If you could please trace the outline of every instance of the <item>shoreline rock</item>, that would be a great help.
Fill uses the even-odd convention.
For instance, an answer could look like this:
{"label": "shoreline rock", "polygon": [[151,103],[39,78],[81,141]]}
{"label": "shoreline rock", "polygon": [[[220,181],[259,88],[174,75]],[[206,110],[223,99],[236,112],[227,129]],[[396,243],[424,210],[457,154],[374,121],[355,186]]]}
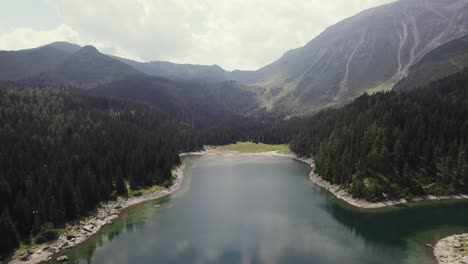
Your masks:
{"label": "shoreline rock", "polygon": [[[95,214],[77,222],[71,228],[66,234],[61,234],[58,239],[45,244],[37,245],[25,252],[21,252],[17,251],[9,263],[16,264],[22,263],[27,264],[33,264],[47,261],[62,250],[71,248],[85,241],[99,231],[101,227],[107,224],[111,224],[114,220],[118,218],[120,213],[124,209],[140,203],[157,199],[173,193],[179,189],[184,177],[184,171],[187,165],[183,164],[175,169],[176,178],[174,183],[170,188],[162,190],[146,195],[138,197],[126,198],[119,197],[116,201],[103,202]],[[331,193],[337,198],[357,208],[373,209],[405,204],[413,202],[452,199],[467,199],[468,195],[414,197],[410,200],[403,199],[397,200],[374,203],[359,199],[353,198],[350,193],[343,189],[338,185],[334,185],[322,178],[314,172],[315,166],[313,159],[306,159],[298,157],[293,154],[282,154],[275,151],[256,153],[242,153],[234,151],[222,152],[212,149],[198,152],[183,153],[179,156],[200,156],[204,155],[227,156],[238,156],[240,155],[250,157],[260,156],[290,158],[306,163],[311,167],[309,178],[313,183],[325,189]],[[441,245],[446,245],[445,239],[439,241],[434,249],[435,254],[440,263],[455,263],[446,261],[449,255],[447,247]],[[442,262],[439,258],[439,254],[443,260]],[[463,235],[468,237],[468,233]],[[26,261],[21,261],[22,257]]]}
{"label": "shoreline rock", "polygon": [[367,209],[374,209],[383,208],[391,206],[401,205],[418,202],[429,201],[436,201],[454,199],[468,199],[468,195],[464,195],[460,194],[459,195],[443,196],[436,196],[432,195],[413,197],[409,199],[390,200],[379,202],[370,202],[363,199],[359,199],[355,198],[347,191],[340,186],[325,180],[318,175],[314,172],[315,166],[313,159],[306,159],[295,157],[294,159],[301,161],[310,165],[311,167],[311,171],[309,175],[309,179],[314,183],[319,186],[325,189],[331,193],[337,198],[346,202],[346,203],[355,207]]}
{"label": "shoreline rock", "polygon": [[366,209],[375,209],[424,201],[436,201],[452,199],[468,199],[468,195],[437,196],[431,195],[416,197],[409,199],[390,200],[379,202],[370,202],[363,199],[356,199],[347,191],[340,186],[327,181],[314,172],[315,168],[314,160],[311,158],[301,158],[294,154],[282,154],[275,151],[255,153],[243,153],[235,151],[218,151],[213,148],[208,148],[207,150],[181,154],[181,156],[186,156],[191,155],[195,156],[200,155],[231,156],[242,156],[253,157],[257,156],[280,157],[294,159],[306,163],[311,167],[311,171],[309,175],[309,178],[312,182],[333,194],[337,198],[354,207]]}
{"label": "shoreline rock", "polygon": [[[50,260],[55,255],[63,250],[71,248],[85,241],[99,231],[104,225],[111,224],[119,215],[124,209],[132,206],[141,203],[161,198],[177,191],[180,187],[183,181],[186,164],[182,164],[173,170],[177,178],[171,187],[138,197],[125,198],[119,196],[116,201],[103,202],[97,210],[95,214],[73,222],[71,227],[68,227],[66,231],[60,235],[57,239],[47,243],[32,246],[27,252],[21,251],[16,251],[8,263],[13,264],[35,264]],[[69,258],[64,255],[57,257],[63,259],[58,261],[65,261]]]}
{"label": "shoreline rock", "polygon": [[438,241],[434,249],[434,254],[440,264],[449,264],[468,263],[468,234],[462,234],[458,235],[455,235],[444,238]]}

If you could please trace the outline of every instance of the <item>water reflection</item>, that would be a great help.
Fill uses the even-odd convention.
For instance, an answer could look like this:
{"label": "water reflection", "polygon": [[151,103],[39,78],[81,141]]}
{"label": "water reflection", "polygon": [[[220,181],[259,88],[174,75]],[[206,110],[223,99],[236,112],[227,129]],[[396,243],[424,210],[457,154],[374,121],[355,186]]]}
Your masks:
{"label": "water reflection", "polygon": [[[468,202],[450,202],[397,209],[362,211],[345,205],[309,182],[307,178],[307,166],[294,160],[270,158],[244,158],[196,157],[188,160],[192,165],[188,171],[182,190],[172,196],[128,210],[126,214],[112,225],[105,227],[101,233],[81,246],[64,253],[70,257],[69,263],[287,263],[347,263],[351,264],[382,263],[399,263],[409,259],[417,263],[431,254],[412,245],[424,243],[409,243],[408,237],[414,240],[414,234],[424,234],[424,242],[453,230],[454,225],[459,230],[468,226],[467,216]],[[409,249],[417,251],[416,255],[408,253]],[[438,231],[433,233],[427,233],[428,229]],[[164,205],[157,208],[152,207],[156,204]]]}
{"label": "water reflection", "polygon": [[412,234],[438,228],[442,226],[454,226],[461,227],[467,225],[468,215],[468,202],[464,201],[449,201],[433,202],[414,204],[392,208],[372,210],[359,210],[335,201],[327,203],[327,209],[335,219],[358,235],[373,243],[380,243],[390,245],[401,245],[407,237]]}

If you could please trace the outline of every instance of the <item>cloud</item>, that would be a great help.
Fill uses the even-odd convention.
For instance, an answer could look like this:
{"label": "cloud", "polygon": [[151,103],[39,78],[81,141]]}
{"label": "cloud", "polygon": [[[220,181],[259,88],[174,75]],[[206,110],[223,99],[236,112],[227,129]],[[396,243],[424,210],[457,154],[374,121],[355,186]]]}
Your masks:
{"label": "cloud", "polygon": [[[61,38],[70,37],[69,33],[74,32],[76,38],[88,44],[95,45],[104,52],[119,55],[123,55],[141,60],[163,60],[183,63],[206,64],[217,64],[227,69],[256,69],[275,60],[288,50],[304,45],[327,27],[366,8],[390,2],[393,0],[331,0],[327,1],[319,0],[234,0],[230,1],[208,0],[99,0],[48,0],[50,5],[54,8],[63,24],[70,32],[61,32]],[[56,32],[58,29],[42,32]]]}
{"label": "cloud", "polygon": [[22,49],[36,47],[50,43],[54,41],[66,41],[79,44],[83,44],[83,41],[80,39],[79,34],[67,25],[61,24],[54,29],[48,30],[34,30],[30,28],[16,28],[5,33],[0,35],[0,50],[4,50],[15,49],[13,50]]}

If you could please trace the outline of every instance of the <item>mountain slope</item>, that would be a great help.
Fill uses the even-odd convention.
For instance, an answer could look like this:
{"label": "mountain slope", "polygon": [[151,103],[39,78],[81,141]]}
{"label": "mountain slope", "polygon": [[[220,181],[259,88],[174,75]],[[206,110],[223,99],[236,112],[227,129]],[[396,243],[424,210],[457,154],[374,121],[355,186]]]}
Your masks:
{"label": "mountain slope", "polygon": [[276,111],[299,113],[315,112],[325,107],[340,106],[367,91],[389,90],[394,84],[407,75],[411,67],[417,63],[427,54],[439,46],[468,33],[468,0],[450,0],[446,1],[430,0],[403,0],[397,2],[366,10],[329,28],[302,48],[289,51],[277,61],[255,72],[249,73],[242,77],[246,83],[260,86],[276,91],[277,95],[271,97],[269,105]]}
{"label": "mountain slope", "polygon": [[71,54],[76,52],[82,48],[82,47],[76,44],[71,43],[63,41],[59,41],[44,45],[46,46],[50,46]]}
{"label": "mountain slope", "polygon": [[468,36],[464,36],[444,44],[430,52],[417,63],[410,68],[410,72],[408,76],[395,85],[394,89],[399,90],[405,90],[414,88],[419,86],[421,87],[426,85],[432,81],[445,77],[462,70],[463,68],[468,67]]}
{"label": "mountain slope", "polygon": [[38,48],[15,51],[0,51],[0,80],[13,80],[13,81],[27,78],[48,70],[62,63],[70,55],[66,52],[53,46],[46,45]]}
{"label": "mountain slope", "polygon": [[432,83],[423,89],[415,89],[408,92],[394,92],[378,93],[371,96],[363,95],[350,104],[341,109],[329,109],[313,117],[305,126],[291,145],[291,149],[300,155],[314,157],[317,173],[323,178],[348,190],[353,196],[371,201],[380,201],[426,195],[448,195],[468,193],[468,140],[468,71],[466,70]]}
{"label": "mountain slope", "polygon": [[101,85],[92,90],[93,92],[102,95],[125,98],[141,101],[151,104],[157,107],[161,110],[174,116],[185,120],[203,117],[204,118],[213,117],[227,113],[246,113],[254,110],[258,105],[254,94],[243,85],[233,81],[217,83],[211,83],[191,81],[175,81],[163,78],[137,75],[113,82]]}
{"label": "mountain slope", "polygon": [[205,65],[179,64],[161,61],[143,62],[139,62],[123,58],[115,57],[117,59],[148,75],[162,77],[174,80],[188,81],[192,80],[214,82],[219,82],[231,80],[230,72],[226,71],[217,65],[210,65],[212,66]]}
{"label": "mountain slope", "polygon": [[130,76],[140,74],[137,70],[128,65],[101,53],[94,46],[85,46],[68,57],[65,61],[54,68],[30,79],[29,82],[38,82],[48,84],[63,84],[72,85],[83,88],[91,88],[103,83],[107,83]]}

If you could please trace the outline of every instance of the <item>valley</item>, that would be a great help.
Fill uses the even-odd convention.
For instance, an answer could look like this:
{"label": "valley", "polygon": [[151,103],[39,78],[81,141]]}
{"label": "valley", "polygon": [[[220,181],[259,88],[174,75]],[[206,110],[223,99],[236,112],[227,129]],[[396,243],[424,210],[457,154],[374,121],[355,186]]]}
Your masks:
{"label": "valley", "polygon": [[453,263],[466,260],[464,233],[468,232],[466,212],[468,192],[468,12],[468,0],[398,0],[365,9],[326,28],[302,46],[287,51],[271,63],[253,70],[225,70],[221,66],[128,58],[96,41],[91,45],[59,41],[28,49],[0,50],[0,263],[57,263],[152,263],[156,259],[166,263],[307,263],[386,263]]}

